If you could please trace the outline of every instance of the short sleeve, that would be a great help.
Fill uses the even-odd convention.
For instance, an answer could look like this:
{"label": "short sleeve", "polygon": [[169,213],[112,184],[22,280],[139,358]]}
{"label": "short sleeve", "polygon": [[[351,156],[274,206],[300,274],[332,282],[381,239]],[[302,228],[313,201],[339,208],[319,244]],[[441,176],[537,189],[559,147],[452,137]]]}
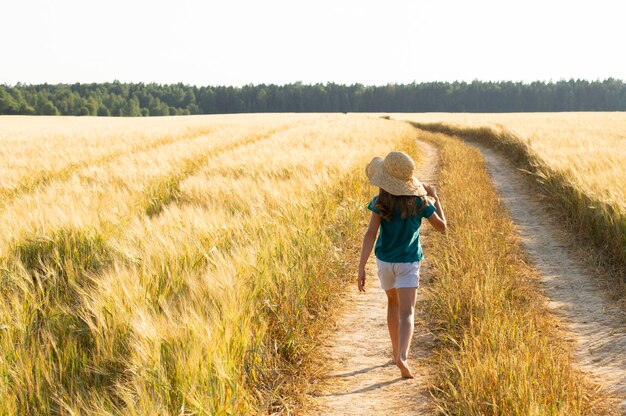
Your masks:
{"label": "short sleeve", "polygon": [[380,215],[380,210],[375,206],[378,196],[374,196],[370,202],[368,203],[367,208],[368,209],[373,212]]}
{"label": "short sleeve", "polygon": [[436,210],[435,206],[431,204],[427,204],[426,206],[422,208],[421,212],[423,217],[425,218],[429,218]]}

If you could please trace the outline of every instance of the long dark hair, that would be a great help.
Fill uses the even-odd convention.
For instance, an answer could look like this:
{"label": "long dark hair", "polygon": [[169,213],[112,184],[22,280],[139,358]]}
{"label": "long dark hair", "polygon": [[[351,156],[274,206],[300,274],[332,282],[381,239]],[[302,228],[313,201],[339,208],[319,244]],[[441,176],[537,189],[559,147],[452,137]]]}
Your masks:
{"label": "long dark hair", "polygon": [[381,217],[389,222],[392,218],[394,211],[399,211],[403,220],[411,216],[417,215],[426,202],[425,198],[421,197],[403,195],[399,196],[391,194],[383,189],[379,187],[379,194],[375,205],[380,211]]}

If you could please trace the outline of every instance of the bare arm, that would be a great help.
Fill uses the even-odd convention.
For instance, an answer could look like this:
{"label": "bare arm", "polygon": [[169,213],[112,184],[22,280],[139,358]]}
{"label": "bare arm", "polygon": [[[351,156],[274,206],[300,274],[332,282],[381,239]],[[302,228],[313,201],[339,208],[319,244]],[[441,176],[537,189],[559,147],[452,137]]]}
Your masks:
{"label": "bare arm", "polygon": [[435,205],[436,211],[428,219],[430,224],[438,231],[442,233],[446,233],[447,225],[441,202],[440,201],[436,189],[434,185],[424,185],[425,189],[427,190],[427,194],[435,199]]}
{"label": "bare arm", "polygon": [[359,291],[364,292],[365,290],[365,266],[373,248],[381,221],[381,216],[373,212],[372,213],[367,231],[364,235],[363,240],[360,260],[358,270],[358,287]]}

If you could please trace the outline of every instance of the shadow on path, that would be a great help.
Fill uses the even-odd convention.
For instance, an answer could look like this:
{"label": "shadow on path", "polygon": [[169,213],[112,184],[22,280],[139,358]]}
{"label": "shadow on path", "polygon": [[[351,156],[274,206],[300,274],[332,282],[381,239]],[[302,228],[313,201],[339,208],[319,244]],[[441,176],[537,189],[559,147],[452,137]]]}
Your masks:
{"label": "shadow on path", "polygon": [[387,386],[403,381],[407,381],[408,380],[398,376],[398,378],[384,382],[376,383],[370,386],[365,387],[352,391],[345,392],[339,393],[327,393],[318,395],[321,397],[326,396],[326,397],[333,396],[343,396],[362,393],[378,389]]}

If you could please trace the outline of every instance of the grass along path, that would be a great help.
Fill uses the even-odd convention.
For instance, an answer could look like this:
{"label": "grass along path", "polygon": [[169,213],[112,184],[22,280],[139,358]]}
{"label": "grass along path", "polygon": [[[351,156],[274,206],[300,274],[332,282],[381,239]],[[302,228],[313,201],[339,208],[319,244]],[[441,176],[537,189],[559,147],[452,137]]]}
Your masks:
{"label": "grass along path", "polygon": [[[398,368],[390,361],[391,355],[389,336],[386,323],[386,297],[378,281],[373,255],[366,268],[366,293],[357,293],[356,284],[348,286],[341,315],[332,329],[332,333],[321,348],[319,354],[326,362],[321,363],[324,370],[310,388],[310,392],[305,399],[306,415],[360,415],[391,414],[414,415],[431,413],[425,380],[428,370],[422,361],[431,356],[432,336],[426,324],[422,321],[424,305],[423,291],[419,289],[416,307],[416,326],[410,354],[410,362],[415,379],[409,380],[401,378]],[[434,183],[438,157],[435,146],[419,141],[419,151],[422,162],[418,177],[426,183]],[[422,269],[421,285],[428,280],[426,270]],[[426,235],[429,225],[425,224],[422,235]]]}
{"label": "grass along path", "polygon": [[545,292],[549,299],[548,308],[567,325],[566,330],[573,348],[578,367],[592,374],[598,383],[605,386],[609,393],[617,397],[620,402],[621,414],[626,414],[626,316],[599,286],[599,279],[585,263],[585,259],[577,257],[568,250],[568,241],[577,241],[576,237],[563,232],[543,207],[542,203],[528,187],[524,178],[507,159],[483,145],[474,144],[486,160],[490,175],[520,234],[523,247],[540,273]]}
{"label": "grass along path", "polygon": [[445,235],[431,234],[428,260],[434,279],[425,292],[427,309],[436,338],[432,367],[431,390],[438,413],[464,415],[586,415],[606,413],[599,394],[591,383],[571,365],[569,347],[556,327],[560,323],[548,313],[547,305],[534,270],[526,264],[524,254],[513,224],[490,179],[480,152],[449,136],[423,132],[420,137],[440,147],[441,171],[439,177],[439,193],[445,207],[449,230]]}

